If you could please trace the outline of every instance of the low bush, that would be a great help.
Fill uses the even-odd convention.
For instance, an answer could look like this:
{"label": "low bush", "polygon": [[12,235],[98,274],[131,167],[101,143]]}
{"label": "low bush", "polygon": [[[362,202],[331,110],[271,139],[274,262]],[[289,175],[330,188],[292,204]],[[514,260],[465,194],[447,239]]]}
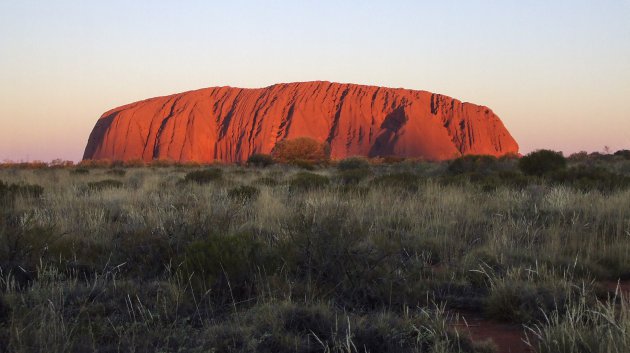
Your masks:
{"label": "low bush", "polygon": [[35,276],[37,266],[41,264],[40,262],[47,253],[50,246],[61,237],[54,225],[44,226],[35,224],[32,214],[24,215],[24,218],[20,219],[10,214],[0,214],[0,268],[2,271],[0,275],[5,274],[12,273],[19,285],[24,285],[33,280]]}
{"label": "low bush", "polygon": [[281,141],[276,144],[272,152],[273,159],[282,163],[294,163],[302,161],[313,164],[326,163],[330,158],[330,148],[327,143],[317,141],[311,138],[301,137],[302,138],[286,139]]}
{"label": "low bush", "polygon": [[122,181],[111,179],[104,179],[106,180],[102,180],[94,182],[89,182],[86,187],[90,190],[96,191],[108,189],[120,188],[124,185]]}
{"label": "low bush", "polygon": [[107,168],[111,166],[112,162],[108,160],[93,160],[87,159],[89,160],[82,160],[82,161],[78,163],[78,166],[82,168]]}
{"label": "low bush", "polygon": [[600,167],[592,167],[580,166],[566,170],[558,171],[549,175],[552,182],[559,184],[563,184],[583,191],[596,190],[607,192],[630,188],[630,177],[628,176],[615,173]]}
{"label": "low bush", "polygon": [[116,168],[115,169],[111,169],[106,172],[106,174],[119,177],[122,177],[126,175],[126,171],[124,169]]}
{"label": "low bush", "polygon": [[328,185],[330,181],[327,177],[312,173],[308,172],[300,172],[293,177],[290,181],[289,185],[292,190],[309,190],[322,188]]}
{"label": "low bush", "polygon": [[207,184],[211,182],[218,181],[222,180],[223,176],[223,173],[221,169],[213,168],[209,168],[211,169],[199,170],[193,171],[186,174],[184,178],[184,182],[193,182],[199,184]]}
{"label": "low bush", "polygon": [[273,273],[272,259],[268,260],[268,254],[264,248],[264,244],[257,240],[251,233],[238,233],[229,235],[209,235],[206,239],[190,243],[184,253],[183,268],[187,275],[192,277],[196,286],[204,290],[211,289],[216,304],[226,304],[236,300],[242,300],[254,297],[256,289],[256,275],[259,270],[266,269]]}
{"label": "low bush", "polygon": [[439,180],[443,185],[466,185],[468,182],[479,186],[482,190],[491,192],[496,190],[501,187],[504,187],[516,189],[522,189],[528,186],[532,182],[531,178],[524,175],[518,172],[512,171],[500,171],[487,174],[481,173],[468,173],[442,176]]}
{"label": "low bush", "polygon": [[177,166],[179,163],[176,161],[169,159],[155,159],[146,164],[151,167],[162,168]]}
{"label": "low bush", "polygon": [[79,167],[70,171],[70,174],[73,175],[86,175],[90,173],[90,170],[87,168],[83,167]]}
{"label": "low bush", "polygon": [[451,161],[447,169],[448,173],[456,175],[468,173],[485,174],[496,171],[498,168],[499,163],[496,157],[487,155],[468,155],[457,158]]}
{"label": "low bush", "polygon": [[394,156],[386,156],[382,158],[382,163],[385,164],[398,164],[406,161],[406,158],[402,157]]}
{"label": "low bush", "polygon": [[557,152],[549,150],[537,150],[539,151],[532,152],[520,159],[518,164],[519,168],[524,174],[529,175],[541,176],[549,173],[556,172],[566,169],[567,163],[561,152]]}
{"label": "low bush", "polygon": [[349,157],[338,162],[337,167],[338,171],[358,170],[362,170],[369,169],[370,167],[368,160],[362,157]]}
{"label": "low bush", "polygon": [[400,188],[411,191],[415,191],[419,189],[420,177],[417,175],[412,173],[406,172],[400,172],[402,173],[387,174],[379,176],[373,179],[372,184],[378,186],[383,187],[389,187]]}
{"label": "low bush", "polygon": [[260,190],[254,186],[242,185],[238,187],[233,188],[228,191],[228,197],[237,200],[246,201],[255,199],[260,195]]}
{"label": "low bush", "polygon": [[129,160],[124,162],[124,166],[127,167],[142,167],[146,166],[146,163],[141,159],[132,159],[134,160]]}
{"label": "low bush", "polygon": [[2,181],[0,179],[0,202],[4,199],[8,197],[9,191],[9,186]]}
{"label": "low bush", "polygon": [[10,204],[14,201],[17,196],[28,198],[40,198],[44,191],[44,189],[42,186],[34,184],[27,184],[23,183],[15,184],[8,184],[0,181],[0,206]]}
{"label": "low bush", "polygon": [[20,195],[26,197],[38,198],[43,194],[44,190],[42,186],[34,184],[25,184],[21,183],[19,184],[14,184],[9,187],[10,191],[17,195]]}
{"label": "low bush", "polygon": [[556,310],[562,310],[565,303],[567,293],[562,293],[551,287],[538,284],[522,283],[507,281],[494,284],[486,300],[484,312],[489,317],[497,320],[509,322],[530,323],[543,319],[546,313],[550,313]]}
{"label": "low bush", "polygon": [[624,159],[630,159],[630,150],[627,150],[623,149],[625,150],[619,150],[614,153],[614,155],[620,157]]}
{"label": "low bush", "polygon": [[368,169],[351,169],[349,170],[345,170],[338,172],[338,176],[342,184],[347,185],[353,184],[357,184],[371,175],[371,171]]}
{"label": "low bush", "polygon": [[278,181],[275,179],[271,177],[261,177],[255,181],[256,184],[261,185],[272,187],[276,186],[278,185]]}
{"label": "low bush", "polygon": [[630,331],[630,303],[626,297],[620,298],[619,303],[609,302],[598,302],[593,305],[589,305],[584,297],[571,301],[565,311],[554,310],[531,329],[530,341],[539,353],[587,353],[630,352],[630,343],[627,336]]}
{"label": "low bush", "polygon": [[126,265],[122,269],[126,274],[139,279],[151,279],[156,278],[164,273],[167,267],[175,257],[175,249],[168,237],[152,233],[149,229],[141,229],[123,233],[117,236],[114,241],[114,248],[109,256],[118,264],[124,263]]}
{"label": "low bush", "polygon": [[359,157],[351,157],[340,161],[337,166],[338,173],[338,177],[343,185],[357,184],[371,175],[370,165],[366,158]]}
{"label": "low bush", "polygon": [[290,164],[305,170],[311,171],[316,169],[316,163],[311,161],[300,159],[299,159],[292,161]]}
{"label": "low bush", "polygon": [[252,155],[248,158],[247,163],[248,166],[259,167],[263,168],[271,165],[275,162],[274,161],[272,156],[268,154],[257,153]]}
{"label": "low bush", "polygon": [[436,310],[416,311],[403,315],[384,313],[355,314],[344,312],[326,304],[315,304],[277,303],[250,309],[231,320],[239,325],[214,325],[209,328],[210,345],[217,351],[230,353],[243,352],[305,353],[326,352],[368,352],[391,353],[431,352],[454,353],[490,353],[494,351],[486,345],[474,343],[469,339],[459,335],[449,328],[443,313]]}

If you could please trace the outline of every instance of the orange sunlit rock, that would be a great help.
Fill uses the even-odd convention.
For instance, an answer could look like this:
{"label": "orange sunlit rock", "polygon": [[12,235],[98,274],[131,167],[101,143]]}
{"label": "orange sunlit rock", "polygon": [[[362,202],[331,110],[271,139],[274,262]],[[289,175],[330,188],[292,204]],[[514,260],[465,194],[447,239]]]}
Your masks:
{"label": "orange sunlit rock", "polygon": [[300,83],[280,84],[258,89],[246,89],[227,87],[209,88],[136,102],[105,112],[97,122],[89,138],[83,159],[142,160],[167,159],[177,161],[211,162],[217,160],[228,162],[241,162],[254,153],[270,153],[277,142],[287,138],[308,137],[330,144],[331,158],[336,159],[358,155],[371,157],[390,156],[421,158],[429,160],[444,160],[467,154],[484,154],[498,156],[518,153],[518,145],[499,119],[489,108],[459,101],[449,97],[424,91],[324,82],[306,82]]}

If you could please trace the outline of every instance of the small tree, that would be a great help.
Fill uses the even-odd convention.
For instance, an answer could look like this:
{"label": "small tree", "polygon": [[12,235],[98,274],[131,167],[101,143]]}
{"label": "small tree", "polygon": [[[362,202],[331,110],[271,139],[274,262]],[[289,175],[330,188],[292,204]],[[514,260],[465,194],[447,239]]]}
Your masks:
{"label": "small tree", "polygon": [[565,169],[567,164],[566,160],[561,152],[557,152],[549,150],[539,150],[522,157],[519,161],[519,167],[522,172],[527,175],[534,175],[541,176],[545,174]]}
{"label": "small tree", "polygon": [[328,144],[324,142],[319,142],[311,138],[302,137],[300,138],[283,140],[277,143],[272,152],[272,155],[275,160],[282,163],[301,163],[305,162],[315,164],[326,162],[330,159],[330,148]]}

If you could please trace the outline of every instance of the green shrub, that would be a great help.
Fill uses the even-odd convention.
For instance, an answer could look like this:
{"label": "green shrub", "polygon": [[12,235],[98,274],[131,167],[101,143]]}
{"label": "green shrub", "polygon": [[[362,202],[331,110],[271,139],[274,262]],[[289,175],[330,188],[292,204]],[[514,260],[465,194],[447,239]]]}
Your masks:
{"label": "green shrub", "polygon": [[418,190],[419,186],[420,179],[418,175],[412,173],[406,172],[400,172],[402,173],[387,174],[379,176],[373,179],[372,183],[377,186],[393,187],[405,189],[410,191],[414,191]]}
{"label": "green shrub", "polygon": [[193,182],[199,184],[205,184],[216,181],[220,181],[223,177],[223,173],[221,169],[213,168],[209,168],[211,169],[199,170],[193,171],[186,174],[184,178],[184,182]]}
{"label": "green shrub", "polygon": [[199,288],[211,289],[215,299],[218,303],[230,303],[233,295],[236,300],[250,299],[255,295],[255,282],[257,271],[266,269],[273,272],[272,263],[267,261],[267,254],[264,250],[264,244],[259,241],[250,233],[239,233],[230,235],[210,235],[204,240],[193,242],[186,248],[182,267],[188,276],[192,275],[194,281]]}
{"label": "green shrub", "polygon": [[382,158],[382,163],[387,164],[397,164],[402,163],[406,161],[406,158],[397,156],[386,156]]}
{"label": "green shrub", "polygon": [[20,220],[13,216],[5,214],[0,214],[0,268],[3,272],[1,275],[13,272],[19,284],[25,284],[33,279],[33,275],[37,267],[50,246],[60,237],[55,226],[53,225],[42,226],[35,224],[34,219],[32,214],[27,214]]}
{"label": "green shrub", "polygon": [[597,190],[604,192],[616,191],[617,190],[626,189],[630,187],[630,177],[612,172],[600,167],[592,167],[580,166],[566,170],[558,171],[549,175],[550,179],[555,183],[562,184],[584,191]]}
{"label": "green shrub", "polygon": [[300,172],[294,176],[291,180],[289,185],[292,190],[308,190],[322,188],[329,184],[329,180],[327,177],[312,173],[308,172]]}
{"label": "green shrub", "polygon": [[139,278],[153,279],[161,275],[165,271],[167,266],[171,263],[175,256],[175,249],[171,245],[168,236],[154,234],[148,229],[140,229],[140,230],[122,233],[114,241],[115,250],[113,257],[117,263],[126,263],[124,270],[134,277]]}
{"label": "green shrub", "polygon": [[108,160],[96,160],[86,159],[88,160],[83,160],[77,164],[81,168],[107,168],[111,166],[112,162]]}
{"label": "green shrub", "polygon": [[275,179],[271,177],[262,177],[255,181],[255,183],[259,185],[263,185],[271,187],[277,186],[278,185],[278,181]]}
{"label": "green shrub", "polygon": [[369,169],[370,167],[368,160],[362,157],[349,157],[338,162],[337,168],[339,171],[358,170],[362,170]]}
{"label": "green shrub", "polygon": [[301,159],[297,159],[290,163],[293,165],[305,170],[312,171],[316,169],[316,163],[315,163],[311,161]]}
{"label": "green shrub", "polygon": [[619,150],[614,153],[614,155],[620,157],[624,159],[630,159],[630,150]]}
{"label": "green shrub", "polygon": [[250,166],[257,167],[261,167],[263,168],[272,165],[274,162],[272,155],[259,153],[258,154],[254,154],[249,157],[247,161],[247,165]]}
{"label": "green shrub", "polygon": [[496,157],[488,155],[467,155],[458,158],[451,161],[447,169],[450,174],[480,173],[479,174],[492,172],[498,169],[498,161]]}
{"label": "green shrub", "polygon": [[367,178],[371,174],[369,162],[365,158],[359,157],[351,157],[340,161],[337,166],[338,172],[338,176],[342,184],[346,185],[353,184],[357,184],[361,181]]}
{"label": "green shrub", "polygon": [[155,159],[147,163],[150,167],[161,168],[171,167],[175,166],[179,164],[178,162],[170,159]]}
{"label": "green shrub", "polygon": [[630,330],[630,303],[627,297],[620,298],[617,302],[611,301],[591,303],[584,297],[577,300],[573,300],[564,311],[553,310],[533,328],[531,336],[535,337],[532,343],[538,353],[597,353],[620,352],[630,352],[630,342],[627,337]]}
{"label": "green shrub", "polygon": [[127,167],[145,167],[146,165],[145,161],[141,159],[134,159],[132,160],[128,160],[124,162],[124,166]]}
{"label": "green shrub", "polygon": [[4,198],[8,197],[9,191],[9,186],[2,181],[0,179],[0,200],[1,202]]}
{"label": "green shrub", "polygon": [[494,191],[500,187],[506,187],[516,189],[523,189],[531,182],[530,178],[518,172],[512,171],[500,171],[487,174],[481,173],[469,173],[443,176],[438,180],[445,185],[458,185],[462,186],[471,183],[480,187],[484,191]]}
{"label": "green shrub", "polygon": [[557,152],[549,150],[539,150],[522,157],[519,161],[519,167],[522,172],[527,175],[532,175],[541,176],[546,174],[563,170],[567,167],[567,163],[561,152]]}
{"label": "green shrub", "polygon": [[111,169],[106,172],[109,176],[110,175],[121,177],[125,176],[126,172],[124,169],[114,168],[116,169]]}
{"label": "green shrub", "polygon": [[107,189],[121,188],[124,184],[121,181],[117,180],[110,179],[107,179],[103,180],[94,182],[90,182],[87,184],[87,188],[95,191]]}
{"label": "green shrub", "polygon": [[228,196],[233,199],[237,200],[241,200],[243,201],[256,199],[260,195],[260,190],[254,186],[242,185],[238,187],[233,188],[228,191]]}
{"label": "green shrub", "polygon": [[34,184],[19,183],[17,184],[6,184],[0,181],[0,197],[10,197],[12,198],[19,195],[23,197],[38,198],[43,194],[44,189],[42,186]]}
{"label": "green shrub", "polygon": [[16,184],[14,189],[14,193],[19,194],[23,196],[35,198],[39,198],[43,193],[44,189],[42,186],[34,184]]}
{"label": "green shrub", "polygon": [[330,148],[328,144],[324,142],[319,142],[311,138],[303,137],[299,138],[282,140],[276,144],[272,152],[273,159],[278,162],[285,163],[307,162],[311,164],[318,164],[327,162],[330,158]]}
{"label": "green shrub", "polygon": [[86,175],[90,173],[90,170],[87,168],[83,167],[79,167],[70,171],[70,174],[75,175]]}
{"label": "green shrub", "polygon": [[231,321],[239,324],[216,324],[210,327],[207,336],[211,342],[211,346],[218,352],[234,353],[249,352],[298,353],[333,352],[363,352],[396,353],[435,352],[448,353],[454,352],[465,353],[489,353],[494,352],[481,344],[474,343],[467,337],[457,334],[451,329],[442,313],[429,310],[415,311],[401,315],[389,312],[381,313],[349,313],[325,304],[306,304],[282,302],[257,306],[244,312],[235,313]]}
{"label": "green shrub", "polygon": [[488,317],[502,321],[524,323],[529,323],[544,319],[545,313],[549,313],[555,310],[561,310],[565,304],[566,293],[561,293],[557,290],[540,284],[536,286],[527,283],[509,282],[501,282],[493,286],[487,299],[484,312]]}
{"label": "green shrub", "polygon": [[0,208],[5,207],[12,205],[16,197],[19,196],[26,198],[38,198],[42,195],[44,190],[42,186],[34,184],[26,184],[22,183],[18,184],[7,184],[1,181],[0,182]]}
{"label": "green shrub", "polygon": [[338,173],[339,178],[344,185],[357,184],[371,175],[371,171],[368,169],[351,169],[349,170],[343,170]]}

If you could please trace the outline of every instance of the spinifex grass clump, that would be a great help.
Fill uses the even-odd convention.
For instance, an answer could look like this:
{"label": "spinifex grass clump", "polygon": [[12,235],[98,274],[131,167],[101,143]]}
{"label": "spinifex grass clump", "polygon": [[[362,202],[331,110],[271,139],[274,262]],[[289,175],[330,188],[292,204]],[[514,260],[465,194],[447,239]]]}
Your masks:
{"label": "spinifex grass clump", "polygon": [[122,181],[111,179],[106,179],[94,182],[89,182],[86,187],[90,190],[94,190],[95,191],[107,189],[120,188],[124,185]]}
{"label": "spinifex grass clump", "polygon": [[73,175],[86,175],[90,173],[90,169],[83,167],[78,167],[71,170],[70,169],[70,174]]}
{"label": "spinifex grass clump", "polygon": [[220,181],[223,177],[223,173],[221,169],[215,168],[211,168],[209,169],[192,171],[186,174],[184,180],[187,182],[193,182],[199,184],[206,184],[215,181]]}
{"label": "spinifex grass clump", "polygon": [[0,180],[0,206],[12,203],[17,197],[32,198],[38,198],[42,196],[44,189],[42,186],[35,184],[27,184],[22,182],[15,184],[7,184]]}
{"label": "spinifex grass clump", "polygon": [[413,173],[407,172],[401,172],[399,173],[387,174],[379,176],[374,178],[372,182],[375,186],[380,187],[388,187],[399,188],[411,191],[417,191],[421,180],[419,176]]}
{"label": "spinifex grass clump", "polygon": [[329,184],[330,181],[327,177],[313,173],[307,172],[300,172],[294,176],[291,180],[289,185],[292,190],[296,190],[300,191],[306,190],[319,189],[324,187]]}
{"label": "spinifex grass clump", "polygon": [[108,170],[106,173],[109,175],[120,177],[121,177],[125,176],[126,172],[126,170],[124,169],[118,168],[115,168]]}
{"label": "spinifex grass clump", "polygon": [[604,192],[609,192],[630,188],[630,176],[621,175],[601,167],[590,167],[580,166],[556,172],[550,175],[550,179],[555,183],[567,185],[578,189],[584,191],[596,190]]}
{"label": "spinifex grass clump", "polygon": [[573,302],[563,311],[552,311],[538,324],[528,327],[528,334],[529,342],[539,353],[585,353],[589,352],[614,353],[627,352],[630,345],[630,304],[627,297],[619,292],[612,300],[603,302],[599,301],[594,304],[588,304],[584,296]]}
{"label": "spinifex grass clump", "polygon": [[250,166],[262,168],[267,167],[275,163],[272,156],[268,154],[257,153],[250,156],[247,160],[247,165]]}
{"label": "spinifex grass clump", "polygon": [[359,157],[351,157],[343,160],[339,162],[337,166],[339,178],[342,184],[347,185],[353,184],[357,184],[371,175],[370,165],[367,159]]}
{"label": "spinifex grass clump", "polygon": [[241,185],[241,186],[228,190],[228,196],[233,199],[243,201],[247,201],[255,199],[259,196],[260,190],[253,186],[245,185]]}

